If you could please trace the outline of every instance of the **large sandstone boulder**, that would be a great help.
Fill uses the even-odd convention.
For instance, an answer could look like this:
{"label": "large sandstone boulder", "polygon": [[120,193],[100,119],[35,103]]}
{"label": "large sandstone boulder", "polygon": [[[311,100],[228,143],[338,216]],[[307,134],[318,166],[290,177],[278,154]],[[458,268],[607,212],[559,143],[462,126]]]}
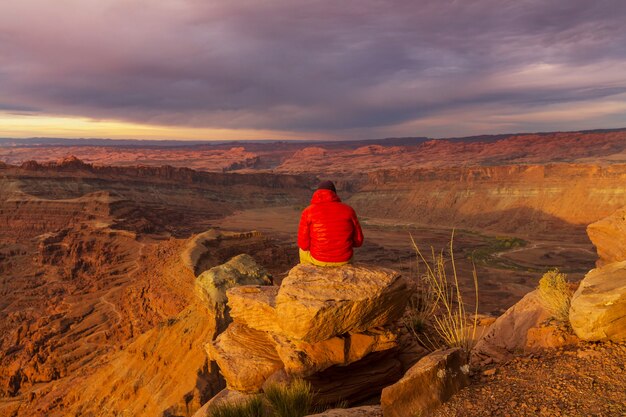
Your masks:
{"label": "large sandstone boulder", "polygon": [[[312,343],[287,337],[281,326],[284,317],[278,317],[275,306],[279,287],[265,286],[244,286],[228,289],[227,294],[231,317],[235,322],[253,329],[270,333],[278,355],[283,363],[285,371],[291,375],[306,376],[323,370],[334,365],[345,365],[359,360],[370,353],[393,348],[397,346],[395,334],[384,328],[374,328],[361,333],[350,332],[324,340]],[[227,331],[235,331],[243,327],[239,326],[227,329]]]}
{"label": "large sandstone boulder", "polygon": [[260,392],[269,381],[305,378],[311,382],[321,402],[331,403],[345,399],[360,400],[377,393],[385,386],[399,378],[402,372],[402,364],[397,359],[397,332],[392,330],[394,321],[403,313],[409,293],[405,282],[396,272],[386,269],[352,265],[328,268],[299,265],[292,269],[279,288],[255,285],[234,287],[227,290],[229,312],[233,322],[217,339],[206,346],[209,358],[217,362],[229,389],[245,392]]}
{"label": "large sandstone boulder", "polygon": [[362,332],[371,328],[383,326],[400,317],[404,311],[410,293],[405,280],[395,271],[383,268],[352,265],[322,268],[311,265],[300,264],[293,268],[283,281],[276,297],[276,311],[283,334],[292,339],[301,340],[312,343],[324,340],[349,332]]}
{"label": "large sandstone boulder", "polygon": [[364,333],[348,334],[312,344],[300,341],[294,341],[279,335],[250,328],[245,324],[234,322],[213,342],[206,345],[207,352],[210,359],[217,362],[229,388],[245,392],[258,392],[271,375],[280,370],[284,370],[290,377],[306,377],[336,365],[344,366],[360,360],[371,353],[390,349],[397,346],[395,334],[383,329],[374,329]]}
{"label": "large sandstone boulder", "polygon": [[590,271],[581,282],[572,299],[569,315],[571,326],[579,338],[590,341],[626,341],[626,261],[611,264]]}
{"label": "large sandstone boulder", "polygon": [[548,319],[550,315],[541,302],[539,294],[537,290],[529,293],[499,317],[483,337],[477,343],[471,353],[472,363],[484,365],[493,362],[499,363],[504,362],[512,358],[515,352],[523,351],[527,345],[527,337],[529,329],[539,327],[541,323]]}
{"label": "large sandstone boulder", "polygon": [[626,206],[611,215],[594,223],[590,224],[587,228],[587,232],[590,239],[596,247],[599,258],[597,262],[598,267],[614,262],[617,262],[626,260]]}
{"label": "large sandstone boulder", "polygon": [[396,383],[383,389],[381,399],[381,405],[384,417],[405,417],[415,415],[424,415],[432,410],[447,400],[455,393],[469,384],[469,368],[460,349],[456,348],[442,351],[436,351],[423,358],[416,364]]}
{"label": "large sandstone boulder", "polygon": [[218,325],[218,332],[222,331],[230,320],[229,314],[226,310],[226,303],[227,299],[226,294],[227,289],[237,286],[246,285],[272,285],[271,276],[252,257],[246,254],[241,254],[231,258],[228,262],[212,268],[202,273],[196,278],[195,287],[195,291],[197,295],[216,316]]}

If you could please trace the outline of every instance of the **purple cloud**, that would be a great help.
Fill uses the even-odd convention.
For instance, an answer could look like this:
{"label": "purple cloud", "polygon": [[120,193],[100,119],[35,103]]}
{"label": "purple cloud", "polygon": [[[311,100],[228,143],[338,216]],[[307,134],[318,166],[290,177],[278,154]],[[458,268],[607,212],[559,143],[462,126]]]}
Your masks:
{"label": "purple cloud", "polygon": [[[23,0],[0,4],[0,110],[107,118],[143,123],[222,128],[263,129],[366,134],[446,132],[442,126],[432,127],[436,120],[449,124],[466,114],[479,113],[485,119],[496,108],[515,115],[566,105],[614,103],[607,111],[587,121],[589,128],[604,124],[626,125],[626,116],[615,103],[624,103],[626,83],[626,3],[618,0],[503,1],[499,0],[459,1],[289,1],[285,0],[209,2],[198,0],[177,0],[168,2],[108,0],[70,0],[61,2]],[[536,125],[515,119],[510,129],[541,127],[565,128],[561,119]]]}

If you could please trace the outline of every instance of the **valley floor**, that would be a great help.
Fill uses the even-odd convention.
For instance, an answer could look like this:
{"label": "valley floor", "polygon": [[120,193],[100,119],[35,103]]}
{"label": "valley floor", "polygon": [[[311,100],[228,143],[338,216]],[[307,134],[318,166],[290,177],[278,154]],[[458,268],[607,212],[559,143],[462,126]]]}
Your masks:
{"label": "valley floor", "polygon": [[[513,236],[459,229],[454,234],[454,252],[462,288],[468,301],[473,304],[474,292],[472,276],[472,258],[476,265],[479,281],[479,312],[498,316],[529,292],[536,288],[539,278],[549,269],[558,267],[568,275],[568,279],[574,282],[580,280],[589,269],[593,268],[597,256],[586,236],[552,236],[552,240],[540,239],[533,236]],[[364,246],[355,250],[355,261],[395,269],[408,276],[415,278],[417,269],[416,255],[411,242],[411,234],[428,259],[431,247],[437,252],[448,248],[452,232],[449,228],[380,219],[361,217],[360,221],[364,230],[365,240]],[[302,207],[284,206],[237,211],[231,215],[215,221],[213,226],[238,231],[257,230],[274,239],[281,241],[284,246],[296,253],[297,228]]]}

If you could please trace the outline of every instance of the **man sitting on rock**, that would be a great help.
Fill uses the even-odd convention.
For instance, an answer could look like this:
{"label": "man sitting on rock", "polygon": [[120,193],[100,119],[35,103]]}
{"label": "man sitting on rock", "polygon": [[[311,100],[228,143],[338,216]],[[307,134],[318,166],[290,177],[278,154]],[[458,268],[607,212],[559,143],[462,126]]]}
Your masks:
{"label": "man sitting on rock", "polygon": [[321,266],[337,266],[349,263],[353,255],[353,247],[360,247],[363,242],[363,234],[355,212],[349,205],[343,204],[337,194],[333,182],[325,181],[320,184],[312,196],[311,205],[303,210],[299,224],[298,239],[300,262]]}

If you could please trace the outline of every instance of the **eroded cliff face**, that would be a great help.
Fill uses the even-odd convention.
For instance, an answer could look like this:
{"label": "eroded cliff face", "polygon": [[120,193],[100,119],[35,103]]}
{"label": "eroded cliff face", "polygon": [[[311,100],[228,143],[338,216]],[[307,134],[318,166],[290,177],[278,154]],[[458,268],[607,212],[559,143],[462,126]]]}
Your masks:
{"label": "eroded cliff face", "polygon": [[552,231],[571,231],[581,239],[587,239],[584,230],[586,225],[606,216],[626,204],[626,165],[601,166],[597,165],[554,164],[550,165],[525,165],[486,167],[404,170],[386,170],[369,173],[361,180],[357,191],[347,200],[364,217],[396,219],[401,222],[459,227],[529,235],[537,237]]}
{"label": "eroded cliff face", "polygon": [[5,166],[0,168],[0,232],[2,237],[16,239],[29,238],[70,225],[86,221],[107,221],[115,228],[134,231],[140,233],[155,233],[188,234],[206,229],[208,221],[251,206],[262,206],[303,204],[309,197],[309,189],[315,181],[312,177],[271,174],[267,173],[243,174],[209,173],[168,166],[154,167],[95,167],[74,158],[70,158],[59,162],[42,164],[31,161],[19,167]]}
{"label": "eroded cliff face", "polygon": [[[205,181],[184,180],[187,170],[95,170],[79,161],[70,160],[60,166],[32,164],[23,168],[3,166],[0,172],[0,389],[0,415],[68,415],[62,410],[81,405],[76,411],[96,410],[104,415],[114,406],[99,401],[107,398],[130,409],[133,402],[149,408],[168,404],[180,411],[198,404],[212,391],[201,388],[186,402],[185,396],[206,373],[204,354],[201,346],[195,351],[189,347],[193,340],[205,340],[212,328],[209,314],[186,309],[195,298],[193,290],[195,276],[180,259],[187,237],[213,220],[255,201],[265,204],[299,204],[309,192],[297,180],[294,186],[270,175],[246,178],[217,175]],[[285,252],[257,236],[247,244],[215,246],[211,256],[202,258],[205,266],[248,249],[266,263],[276,261],[277,268],[284,268],[283,262],[294,262]],[[155,389],[148,380],[165,381],[163,394],[152,400],[147,394]],[[191,374],[188,384],[177,383],[175,372]],[[86,378],[95,375],[88,391]],[[185,364],[173,365],[180,358],[185,358]],[[119,369],[127,369],[127,374],[119,375]]]}

